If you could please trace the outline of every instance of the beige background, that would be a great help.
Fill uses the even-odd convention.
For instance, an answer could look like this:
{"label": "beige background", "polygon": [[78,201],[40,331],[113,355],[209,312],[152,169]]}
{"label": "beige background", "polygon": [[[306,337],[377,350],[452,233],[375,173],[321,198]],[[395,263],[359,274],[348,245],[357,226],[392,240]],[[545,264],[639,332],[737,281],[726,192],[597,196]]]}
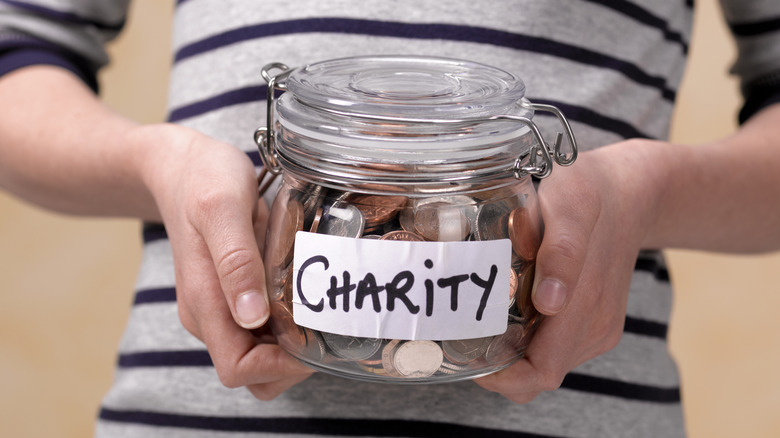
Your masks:
{"label": "beige background", "polygon": [[[0,192],[0,424],[7,437],[90,437],[100,398],[111,383],[114,354],[131,302],[135,270],[140,257],[139,225],[136,221],[74,218],[53,215],[22,203]],[[780,255],[731,256],[675,251],[669,253],[673,280],[677,290],[670,344],[682,370],[684,402],[691,438],[746,437],[780,437],[780,340],[780,319],[776,315],[780,301]],[[170,58],[168,25],[173,8],[173,0],[136,0],[126,32],[110,47],[116,58],[102,76],[105,100],[114,108],[140,121],[152,122],[164,119],[166,73]],[[712,1],[699,1],[691,64],[683,88],[673,136],[675,141],[699,144],[731,133],[739,100],[736,83],[725,74],[733,55],[733,46]],[[738,208],[739,199],[725,199]]]}

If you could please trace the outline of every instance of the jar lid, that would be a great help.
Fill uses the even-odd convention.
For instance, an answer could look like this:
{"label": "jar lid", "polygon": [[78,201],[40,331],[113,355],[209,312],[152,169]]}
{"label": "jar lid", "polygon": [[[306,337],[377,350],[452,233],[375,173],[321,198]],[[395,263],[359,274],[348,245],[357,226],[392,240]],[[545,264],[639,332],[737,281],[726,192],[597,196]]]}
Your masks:
{"label": "jar lid", "polygon": [[287,87],[299,100],[315,107],[380,118],[415,118],[432,120],[474,119],[513,111],[516,104],[524,97],[525,85],[519,77],[497,68],[473,62],[453,59],[412,56],[375,56],[336,59],[309,65],[293,72],[287,80]]}
{"label": "jar lid", "polygon": [[[445,186],[492,184],[502,184],[530,173],[542,177],[549,174],[552,162],[543,138],[532,120],[535,110],[552,111],[525,99],[525,85],[519,77],[501,69],[470,61],[436,57],[406,56],[366,56],[329,60],[294,69],[275,63],[264,67],[263,75],[269,83],[268,104],[268,129],[254,133],[264,160],[275,174],[284,169],[315,182],[362,188],[371,187],[407,186],[412,191]],[[284,73],[271,77],[267,72],[280,67]],[[273,90],[287,90],[276,99]]]}

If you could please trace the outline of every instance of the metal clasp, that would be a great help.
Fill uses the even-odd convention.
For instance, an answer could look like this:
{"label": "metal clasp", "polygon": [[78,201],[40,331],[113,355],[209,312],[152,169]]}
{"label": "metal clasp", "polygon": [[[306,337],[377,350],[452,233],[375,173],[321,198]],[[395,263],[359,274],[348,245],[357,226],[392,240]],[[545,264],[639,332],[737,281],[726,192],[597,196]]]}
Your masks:
{"label": "metal clasp", "polygon": [[[561,124],[564,132],[558,132],[551,151],[554,161],[561,166],[568,166],[574,163],[578,156],[578,151],[572,130],[568,121],[560,110],[555,106],[543,104],[535,104],[524,99],[520,103],[521,106],[536,111],[544,111],[553,113],[557,118]],[[562,152],[562,139],[565,134],[569,144],[569,153]]]}
{"label": "metal clasp", "polygon": [[[268,85],[267,94],[267,102],[266,125],[257,129],[254,134],[254,140],[258,147],[265,169],[275,176],[281,173],[282,169],[277,159],[275,134],[272,128],[273,122],[273,115],[275,96],[275,91],[279,89],[283,91],[287,89],[286,85],[282,82],[293,70],[283,63],[276,62],[265,65],[261,70],[261,75]],[[271,75],[272,70],[281,70],[281,72],[275,75]]]}

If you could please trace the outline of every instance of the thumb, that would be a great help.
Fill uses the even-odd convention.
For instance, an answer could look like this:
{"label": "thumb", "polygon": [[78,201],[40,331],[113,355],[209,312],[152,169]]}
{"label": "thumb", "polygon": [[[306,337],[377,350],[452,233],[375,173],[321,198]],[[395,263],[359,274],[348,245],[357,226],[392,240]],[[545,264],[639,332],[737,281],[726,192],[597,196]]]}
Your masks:
{"label": "thumb", "polygon": [[212,257],[223,293],[236,323],[247,330],[261,327],[269,318],[269,303],[266,290],[264,268],[254,230],[253,215],[251,208],[243,209],[235,205],[230,209],[222,209],[219,225],[208,227],[208,232],[203,235]]}
{"label": "thumb", "polygon": [[568,302],[581,274],[586,258],[589,239],[595,223],[595,218],[591,221],[585,220],[581,211],[569,208],[545,215],[544,206],[542,206],[545,223],[544,236],[540,247],[537,256],[532,295],[533,304],[540,313],[547,315],[555,315],[562,311]]}

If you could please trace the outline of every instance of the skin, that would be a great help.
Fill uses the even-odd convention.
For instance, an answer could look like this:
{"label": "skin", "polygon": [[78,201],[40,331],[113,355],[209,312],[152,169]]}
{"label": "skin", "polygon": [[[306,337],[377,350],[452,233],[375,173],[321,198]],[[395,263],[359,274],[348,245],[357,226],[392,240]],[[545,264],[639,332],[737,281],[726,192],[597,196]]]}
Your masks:
{"label": "skin", "polygon": [[[207,346],[222,384],[231,387],[246,387],[257,399],[270,400],[309,376],[312,371],[279,349],[267,328],[268,306],[261,256],[269,210],[258,198],[255,168],[243,152],[190,129],[168,124],[141,126],[110,111],[73,75],[56,67],[31,66],[0,77],[0,188],[47,209],[75,215],[126,216],[165,223],[175,260],[179,314],[183,326]],[[629,285],[636,255],[640,249],[673,247],[746,253],[780,250],[780,203],[767,201],[780,192],[780,104],[765,108],[731,137],[706,145],[679,145],[647,140],[628,140],[581,154],[575,166],[557,170],[540,184],[539,197],[546,230],[538,255],[533,298],[538,309],[547,316],[527,351],[527,358],[500,372],[475,380],[479,385],[519,403],[529,402],[542,392],[557,389],[568,371],[616,346],[621,337]]]}

